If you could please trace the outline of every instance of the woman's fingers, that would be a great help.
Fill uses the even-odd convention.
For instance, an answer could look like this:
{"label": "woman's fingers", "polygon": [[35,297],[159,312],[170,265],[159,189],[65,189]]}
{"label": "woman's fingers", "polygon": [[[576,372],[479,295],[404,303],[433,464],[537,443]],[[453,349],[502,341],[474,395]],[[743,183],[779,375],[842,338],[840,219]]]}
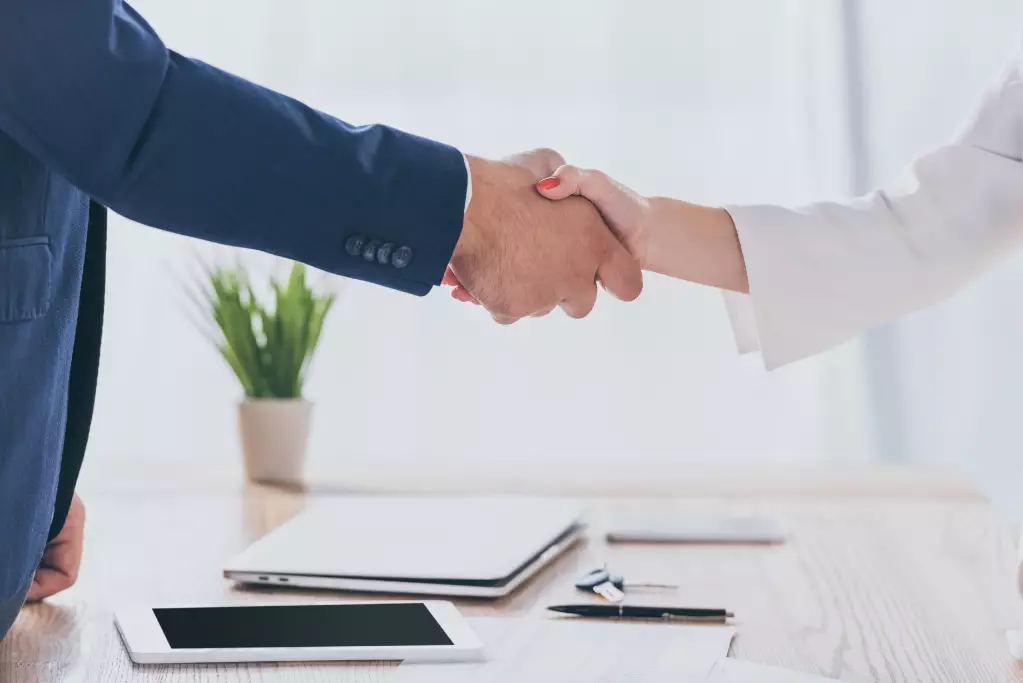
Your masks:
{"label": "woman's fingers", "polygon": [[476,305],[480,305],[479,301],[473,297],[462,285],[458,285],[452,290],[451,294],[452,298],[465,303],[471,303]]}
{"label": "woman's fingers", "polygon": [[612,232],[641,263],[645,263],[650,204],[647,200],[600,171],[582,169],[567,164],[536,184],[537,191],[547,199],[560,200],[575,195],[582,196],[595,206]]}
{"label": "woman's fingers", "polygon": [[450,266],[448,266],[442,280],[442,285],[455,287],[462,286],[460,282]]}
{"label": "woman's fingers", "polygon": [[451,293],[452,298],[462,302],[479,305],[479,301],[469,293],[467,289],[462,284],[449,266],[444,275],[442,281],[442,285],[454,287]]}
{"label": "woman's fingers", "polygon": [[627,237],[623,233],[638,222],[644,206],[644,200],[633,192],[615,181],[601,171],[581,169],[570,165],[561,167],[549,177],[538,181],[536,188],[541,195],[552,200],[560,200],[575,195],[582,196],[594,204],[609,226],[620,237]]}

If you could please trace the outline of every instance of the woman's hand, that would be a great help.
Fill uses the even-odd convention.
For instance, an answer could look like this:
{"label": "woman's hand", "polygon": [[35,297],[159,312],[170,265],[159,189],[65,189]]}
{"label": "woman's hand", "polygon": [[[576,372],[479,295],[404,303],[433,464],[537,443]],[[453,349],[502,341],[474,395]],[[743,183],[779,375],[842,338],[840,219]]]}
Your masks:
{"label": "woman's hand", "polygon": [[612,179],[602,172],[567,165],[559,167],[553,175],[538,182],[536,188],[541,195],[552,200],[561,200],[573,195],[580,195],[595,205],[609,227],[637,260],[643,269],[648,269],[650,236],[654,218],[654,210],[650,201]]}
{"label": "woman's hand", "polygon": [[574,194],[582,196],[595,205],[609,227],[637,260],[644,271],[651,271],[696,283],[741,292],[748,292],[749,285],[740,243],[734,223],[725,209],[698,205],[666,198],[641,196],[598,171],[585,170],[570,166],[561,166],[552,176],[537,182],[538,193],[552,200],[559,200]]}
{"label": "woman's hand", "polygon": [[454,287],[451,293],[452,298],[467,303],[472,303],[480,306],[480,302],[473,297],[465,288],[454,273],[449,265],[442,280],[442,285]]}

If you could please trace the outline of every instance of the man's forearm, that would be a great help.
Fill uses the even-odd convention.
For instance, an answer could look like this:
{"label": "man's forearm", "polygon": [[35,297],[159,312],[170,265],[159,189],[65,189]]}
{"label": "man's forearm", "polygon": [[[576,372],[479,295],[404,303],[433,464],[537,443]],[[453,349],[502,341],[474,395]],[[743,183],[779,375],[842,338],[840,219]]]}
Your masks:
{"label": "man's forearm", "polygon": [[0,0],[0,128],[49,166],[118,213],[151,226],[230,245],[253,248],[306,262],[325,270],[421,294],[440,282],[463,225],[467,180],[464,160],[458,150],[383,126],[353,127],[289,98],[168,50],[140,16],[116,0],[40,0],[30,3]]}

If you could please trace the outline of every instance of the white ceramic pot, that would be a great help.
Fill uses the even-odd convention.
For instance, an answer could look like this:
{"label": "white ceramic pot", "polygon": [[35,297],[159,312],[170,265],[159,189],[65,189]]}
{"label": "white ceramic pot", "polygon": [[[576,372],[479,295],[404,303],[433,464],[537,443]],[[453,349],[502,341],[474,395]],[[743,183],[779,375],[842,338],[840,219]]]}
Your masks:
{"label": "white ceramic pot", "polygon": [[239,405],[239,425],[246,475],[251,481],[293,487],[302,485],[308,438],[310,430],[313,404],[303,399],[247,399]]}

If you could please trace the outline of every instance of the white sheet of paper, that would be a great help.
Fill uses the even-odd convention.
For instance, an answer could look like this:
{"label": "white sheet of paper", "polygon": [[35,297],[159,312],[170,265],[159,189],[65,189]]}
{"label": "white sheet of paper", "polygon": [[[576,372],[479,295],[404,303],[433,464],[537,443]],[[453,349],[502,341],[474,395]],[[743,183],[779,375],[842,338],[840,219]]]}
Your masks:
{"label": "white sheet of paper", "polygon": [[836,679],[826,678],[804,674],[786,669],[750,663],[733,659],[721,659],[715,665],[707,679],[707,683],[838,683]]}
{"label": "white sheet of paper", "polygon": [[469,618],[470,625],[487,647],[487,660],[482,662],[447,664],[402,664],[387,683],[587,683],[675,683],[702,682],[719,659],[727,655],[734,633],[731,627],[587,621],[572,619]]}

